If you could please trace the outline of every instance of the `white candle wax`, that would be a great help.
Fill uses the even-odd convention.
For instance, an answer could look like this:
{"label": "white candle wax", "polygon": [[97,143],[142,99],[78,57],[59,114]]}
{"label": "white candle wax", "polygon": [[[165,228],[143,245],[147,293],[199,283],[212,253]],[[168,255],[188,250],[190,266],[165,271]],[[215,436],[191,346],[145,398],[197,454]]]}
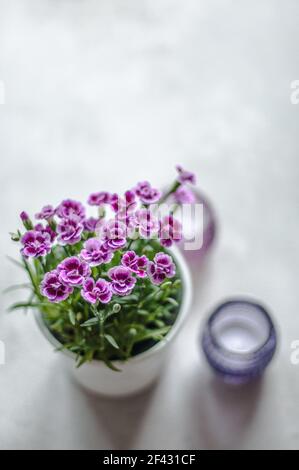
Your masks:
{"label": "white candle wax", "polygon": [[215,322],[213,326],[213,334],[218,344],[222,347],[229,351],[237,353],[249,353],[257,350],[267,341],[269,334],[269,325],[265,318],[251,308],[246,306],[234,305],[229,305],[224,309]]}

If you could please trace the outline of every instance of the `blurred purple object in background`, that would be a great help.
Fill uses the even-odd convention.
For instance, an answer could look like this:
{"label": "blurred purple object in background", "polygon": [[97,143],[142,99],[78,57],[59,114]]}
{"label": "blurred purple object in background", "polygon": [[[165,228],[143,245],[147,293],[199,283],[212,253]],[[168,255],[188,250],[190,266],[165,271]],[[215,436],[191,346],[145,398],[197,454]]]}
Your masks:
{"label": "blurred purple object in background", "polygon": [[[202,242],[199,248],[190,250],[186,249],[186,244],[183,239],[179,246],[187,260],[193,266],[198,264],[205,256],[209,251],[215,239],[217,230],[217,225],[215,213],[213,208],[210,202],[203,193],[197,190],[192,190],[195,197],[195,204],[203,204],[203,218],[202,223],[198,226],[194,225],[193,228],[200,230],[202,230]],[[184,223],[183,225],[183,234],[184,232]]]}

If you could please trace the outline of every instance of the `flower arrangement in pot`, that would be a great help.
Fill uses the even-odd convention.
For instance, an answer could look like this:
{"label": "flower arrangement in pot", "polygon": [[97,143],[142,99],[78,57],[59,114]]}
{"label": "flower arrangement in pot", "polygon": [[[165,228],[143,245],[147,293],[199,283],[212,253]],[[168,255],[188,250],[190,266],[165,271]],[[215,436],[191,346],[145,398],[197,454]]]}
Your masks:
{"label": "flower arrangement in pot", "polygon": [[30,295],[29,300],[11,305],[10,310],[34,308],[39,326],[52,344],[63,353],[65,360],[76,366],[72,368],[79,382],[93,391],[112,396],[123,395],[138,391],[151,383],[160,371],[168,346],[180,328],[190,306],[191,284],[188,269],[181,255],[172,245],[182,240],[182,226],[171,211],[160,217],[159,206],[172,194],[184,187],[185,182],[190,180],[190,174],[179,167],[177,179],[168,192],[163,194],[146,182],[141,183],[121,196],[104,192],[92,193],[87,202],[97,214],[89,217],[83,203],[69,199],[64,200],[55,208],[47,204],[36,216],[38,223],[34,224],[26,212],[20,214],[26,232],[20,230],[12,234],[12,240],[21,244],[21,265],[28,275],[30,282]]}

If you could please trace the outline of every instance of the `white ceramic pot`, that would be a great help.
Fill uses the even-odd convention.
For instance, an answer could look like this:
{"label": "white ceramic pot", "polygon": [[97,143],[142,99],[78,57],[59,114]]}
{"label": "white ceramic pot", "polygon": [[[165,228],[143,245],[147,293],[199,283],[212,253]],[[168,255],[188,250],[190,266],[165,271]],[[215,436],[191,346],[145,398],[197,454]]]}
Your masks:
{"label": "white ceramic pot", "polygon": [[[188,267],[183,257],[177,249],[172,249],[172,253],[179,267],[181,275],[183,294],[179,312],[175,322],[169,332],[164,339],[146,351],[131,358],[127,362],[119,361],[114,361],[113,364],[122,371],[118,372],[109,369],[102,361],[94,360],[89,363],[85,363],[79,368],[75,368],[75,355],[69,351],[63,350],[61,355],[76,379],[82,386],[91,391],[99,394],[111,397],[120,397],[136,393],[152,384],[159,376],[167,357],[171,344],[184,323],[191,305],[192,295],[192,283]],[[37,311],[36,316],[37,322],[41,330],[47,339],[57,348],[61,345],[45,325],[41,314]]]}

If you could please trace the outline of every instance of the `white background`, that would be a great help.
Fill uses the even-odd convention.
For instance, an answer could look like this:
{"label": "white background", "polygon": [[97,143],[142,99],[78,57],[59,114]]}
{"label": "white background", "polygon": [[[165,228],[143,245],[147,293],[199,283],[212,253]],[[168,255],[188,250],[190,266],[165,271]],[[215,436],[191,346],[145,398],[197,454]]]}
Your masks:
{"label": "white background", "polygon": [[[64,197],[85,198],[94,190],[125,190],[139,180],[148,179],[158,186],[166,185],[174,176],[173,166],[178,162],[197,173],[199,185],[213,201],[219,220],[218,239],[208,263],[195,276],[196,295],[188,323],[178,339],[166,372],[155,389],[142,396],[117,402],[96,398],[87,394],[71,382],[61,366],[59,355],[54,353],[39,332],[31,315],[4,313],[8,303],[20,298],[20,293],[1,298],[0,339],[6,343],[6,365],[0,367],[0,448],[153,448],[299,448],[299,366],[290,364],[291,342],[299,337],[298,281],[299,275],[298,224],[298,154],[299,106],[290,103],[291,82],[299,78],[299,5],[297,1],[133,0],[0,0],[0,78],[5,84],[6,103],[0,106],[1,203],[1,289],[22,280],[22,273],[5,260],[5,254],[16,255],[17,248],[9,239],[8,232],[19,226],[18,214],[24,209],[33,214],[46,203],[56,204]],[[262,383],[240,390],[230,390],[214,381],[199,349],[198,335],[208,311],[226,296],[250,293],[268,305],[279,327],[280,348]]]}

